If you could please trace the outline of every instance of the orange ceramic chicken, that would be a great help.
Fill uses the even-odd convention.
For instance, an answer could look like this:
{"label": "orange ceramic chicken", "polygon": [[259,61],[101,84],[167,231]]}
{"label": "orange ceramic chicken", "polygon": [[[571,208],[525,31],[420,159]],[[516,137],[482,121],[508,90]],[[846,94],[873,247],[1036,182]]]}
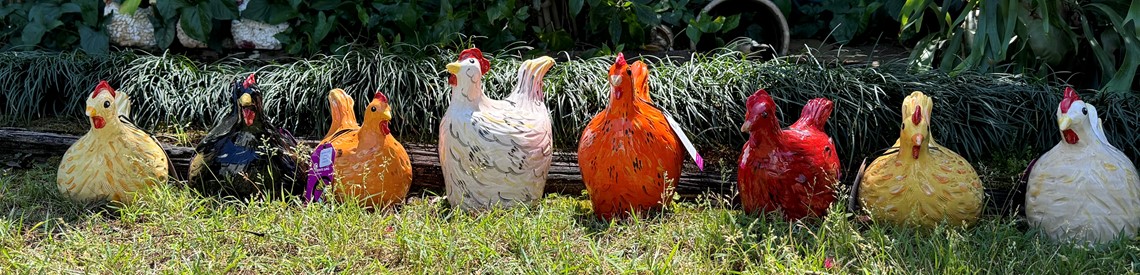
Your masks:
{"label": "orange ceramic chicken", "polygon": [[684,137],[677,135],[663,112],[648,102],[648,92],[644,92],[644,98],[637,92],[634,72],[620,53],[609,71],[611,90],[609,105],[592,119],[585,129],[579,142],[578,161],[596,216],[606,219],[624,216],[630,211],[639,212],[662,207],[670,198],[666,191],[676,184],[679,178],[686,148],[682,145]]}
{"label": "orange ceramic chicken", "polygon": [[869,165],[857,185],[859,199],[874,220],[901,224],[910,224],[925,227],[933,227],[943,222],[953,226],[969,225],[977,221],[982,209],[984,196],[982,184],[974,169],[964,158],[935,142],[930,132],[932,99],[920,92],[914,92],[904,100],[900,138],[893,147],[894,151],[878,158]]}
{"label": "orange ceramic chicken", "polygon": [[158,184],[166,183],[169,175],[168,157],[154,138],[136,127],[128,121],[130,106],[128,95],[122,92],[117,92],[102,80],[86,101],[86,113],[93,128],[69,148],[61,161],[57,176],[57,181],[60,192],[76,200],[85,201],[104,199],[130,203],[134,198],[131,193]]}
{"label": "orange ceramic chicken", "polygon": [[336,151],[336,159],[333,165],[335,175],[333,189],[334,196],[341,201],[358,200],[367,207],[382,207],[402,202],[409,190],[412,178],[412,171],[409,157],[402,145],[390,134],[389,122],[392,117],[388,99],[383,93],[377,92],[365,111],[363,125],[358,126],[353,112],[354,100],[341,89],[333,89],[329,95],[330,111],[334,117],[329,132],[320,143],[331,143]]}

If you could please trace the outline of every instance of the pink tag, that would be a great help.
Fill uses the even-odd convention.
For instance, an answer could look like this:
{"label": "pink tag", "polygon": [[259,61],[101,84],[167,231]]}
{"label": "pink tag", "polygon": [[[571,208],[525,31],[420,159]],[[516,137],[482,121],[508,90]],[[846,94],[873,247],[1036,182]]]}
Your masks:
{"label": "pink tag", "polygon": [[305,192],[303,197],[306,203],[313,202],[319,202],[323,193],[324,185],[331,184],[333,180],[333,165],[336,153],[331,144],[325,143],[316,147],[311,157],[311,168],[308,175],[308,180]]}

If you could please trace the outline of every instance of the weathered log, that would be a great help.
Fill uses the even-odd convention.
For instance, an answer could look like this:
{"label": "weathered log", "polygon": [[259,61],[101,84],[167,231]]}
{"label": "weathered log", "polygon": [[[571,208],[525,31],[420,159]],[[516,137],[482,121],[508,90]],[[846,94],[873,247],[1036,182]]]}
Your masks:
{"label": "weathered log", "polygon": [[[18,128],[0,128],[0,155],[17,153],[30,154],[36,157],[61,156],[79,137],[73,135],[30,131]],[[726,167],[719,165],[716,158],[706,158],[706,163],[710,163],[703,172],[696,171],[696,167],[690,163],[686,164],[676,191],[683,196],[689,196],[710,193],[729,194],[735,186],[735,173],[730,164]],[[436,145],[404,143],[410,157],[414,171],[413,192],[427,191],[442,194],[444,189]],[[576,154],[571,152],[556,152],[548,178],[545,192],[573,195],[583,194],[584,187],[578,166]],[[195,153],[194,148],[161,144],[173,163],[176,173],[183,179],[188,172],[189,164]],[[317,142],[307,140],[301,142],[311,147]],[[734,160],[724,162],[732,164]]]}

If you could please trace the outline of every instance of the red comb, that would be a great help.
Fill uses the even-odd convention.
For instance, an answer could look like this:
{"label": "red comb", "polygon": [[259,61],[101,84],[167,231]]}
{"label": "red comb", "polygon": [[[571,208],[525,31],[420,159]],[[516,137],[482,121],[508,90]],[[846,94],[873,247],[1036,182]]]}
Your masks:
{"label": "red comb", "polygon": [[388,103],[389,101],[388,97],[386,95],[379,91],[377,91],[374,95],[374,99],[375,99],[379,100],[384,103]]}
{"label": "red comb", "polygon": [[923,118],[923,114],[921,105],[917,105],[915,109],[914,113],[912,116],[912,123],[915,125],[919,124],[922,120]]}
{"label": "red comb", "polygon": [[1076,92],[1072,87],[1066,87],[1064,91],[1064,96],[1061,102],[1060,101],[1060,106],[1062,113],[1067,113],[1068,110],[1073,102],[1081,100],[1079,96]]}
{"label": "red comb", "polygon": [[95,98],[98,94],[104,91],[108,91],[111,95],[112,97],[116,97],[116,93],[114,89],[110,87],[110,86],[105,80],[101,80],[95,89],[91,96],[91,98]]}
{"label": "red comb", "polygon": [[490,69],[490,65],[488,60],[484,56],[482,52],[477,48],[471,48],[465,50],[461,52],[459,56],[459,60],[461,61],[468,58],[476,58],[480,64],[480,68],[483,74],[486,74]]}
{"label": "red comb", "polygon": [[243,87],[245,88],[249,88],[256,84],[256,80],[255,75],[257,73],[252,73],[247,77],[243,83]]}
{"label": "red comb", "polygon": [[618,65],[623,66],[627,64],[625,59],[623,53],[618,53],[616,58],[615,65]]}

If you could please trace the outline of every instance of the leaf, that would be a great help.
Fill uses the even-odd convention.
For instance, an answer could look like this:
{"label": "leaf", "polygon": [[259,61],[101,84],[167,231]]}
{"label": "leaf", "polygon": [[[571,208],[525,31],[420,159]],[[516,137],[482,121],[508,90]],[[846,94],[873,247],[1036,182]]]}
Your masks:
{"label": "leaf", "polygon": [[572,17],[577,16],[580,12],[584,4],[584,0],[569,0],[568,5],[569,3],[570,14],[568,14]]}
{"label": "leaf", "polygon": [[[162,1],[158,1],[156,5],[158,13],[164,18],[169,19],[173,19],[178,18],[179,12],[182,8],[190,6],[185,0],[166,0]],[[268,0],[246,0],[251,1],[249,5],[251,6],[255,5],[254,3],[259,1],[263,3]]]}
{"label": "leaf", "polygon": [[60,10],[61,14],[74,13],[80,13],[82,10],[80,6],[78,4],[68,2],[70,3],[65,3],[61,5],[60,6]]}
{"label": "leaf", "polygon": [[701,34],[702,34],[697,27],[693,25],[689,25],[685,30],[687,36],[691,42],[691,43],[695,44],[699,42]]}
{"label": "leaf", "polygon": [[38,45],[41,41],[44,34],[47,30],[46,26],[41,23],[33,23],[35,22],[25,25],[22,31],[20,38],[23,46],[33,46]]}
{"label": "leaf", "polygon": [[739,26],[739,24],[741,16],[739,15],[737,15],[727,16],[725,22],[720,30],[722,33],[731,31],[737,27]]}
{"label": "leaf", "polygon": [[916,22],[921,21],[922,15],[925,9],[930,3],[931,0],[907,0],[903,5],[900,14],[900,25],[902,25],[902,30],[907,30],[912,28],[916,32],[921,31],[921,24],[916,24]]}
{"label": "leaf", "polygon": [[317,16],[318,20],[311,36],[312,43],[316,43],[324,39],[328,34],[336,25],[336,17],[332,16],[325,16],[324,12],[320,12]]}
{"label": "leaf", "polygon": [[901,21],[901,15],[904,4],[908,1],[904,0],[884,0],[883,4],[888,15],[893,19],[897,21]]}
{"label": "leaf", "polygon": [[177,18],[165,18],[165,16],[157,16],[155,17],[151,17],[150,20],[155,29],[155,39],[158,47],[162,49],[167,49],[173,42],[176,38],[176,30]]}
{"label": "leaf", "polygon": [[[81,16],[83,19],[83,24],[90,26],[95,26],[99,25],[99,21],[101,13],[99,12],[81,12]],[[86,11],[100,11],[104,10],[99,6],[103,5],[101,1],[78,1],[81,10]],[[7,15],[0,11],[0,18],[3,18]]]}
{"label": "leaf", "polygon": [[209,34],[211,33],[212,25],[208,10],[203,6],[194,6],[183,8],[179,21],[183,30],[189,37],[199,41],[209,41]]}
{"label": "leaf", "polygon": [[241,12],[241,18],[244,18],[269,24],[277,24],[284,23],[291,19],[295,18],[299,15],[298,10],[287,5],[278,3],[277,4],[271,3],[267,0],[245,0],[249,1],[245,10]]}
{"label": "leaf", "polygon": [[655,11],[647,5],[636,3],[631,4],[639,21],[648,26],[652,26],[660,24],[660,19]]}
{"label": "leaf", "polygon": [[209,16],[214,20],[234,20],[239,18],[237,6],[236,2],[231,0],[212,0],[207,2],[198,4],[199,7],[205,6]]}
{"label": "leaf", "polygon": [[309,8],[320,11],[326,11],[336,9],[341,2],[340,0],[315,0],[310,2]]}
{"label": "leaf", "polygon": [[[141,2],[141,0],[124,0],[120,5],[119,12],[129,15],[133,15],[137,9]],[[84,2],[94,2],[92,1],[81,1]]]}
{"label": "leaf", "polygon": [[486,10],[486,18],[489,23],[493,23],[497,20],[500,19],[503,14],[504,11],[502,6],[500,5],[496,5],[492,6]]}
{"label": "leaf", "polygon": [[79,26],[80,42],[81,49],[89,55],[102,55],[109,52],[109,38],[107,34],[101,30],[96,30],[86,26]]}
{"label": "leaf", "polygon": [[615,43],[619,43],[621,37],[622,31],[622,23],[618,17],[611,17],[609,28],[609,33],[611,37],[611,41]]}

